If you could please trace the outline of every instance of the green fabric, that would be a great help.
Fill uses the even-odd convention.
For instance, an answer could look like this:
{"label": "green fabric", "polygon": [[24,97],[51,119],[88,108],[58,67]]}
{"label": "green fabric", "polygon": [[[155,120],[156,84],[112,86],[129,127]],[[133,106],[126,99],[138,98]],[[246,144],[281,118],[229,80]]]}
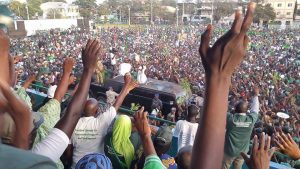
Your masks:
{"label": "green fabric", "polygon": [[235,157],[239,156],[241,152],[247,153],[249,149],[250,139],[250,138],[254,125],[258,118],[258,114],[253,112],[246,115],[241,115],[237,113],[234,114],[228,113],[227,118],[227,122],[225,140],[225,144],[224,151],[226,155],[231,157]]}
{"label": "green fabric", "polygon": [[166,168],[162,163],[160,159],[157,155],[151,155],[146,157],[143,169],[166,169]]}
{"label": "green fabric", "polygon": [[116,120],[113,126],[112,143],[113,147],[117,153],[118,153],[124,156],[127,167],[130,168],[131,162],[133,161],[134,157],[134,148],[130,140],[131,130],[132,126],[130,117],[125,115],[120,115]]}
{"label": "green fabric", "polygon": [[56,169],[55,165],[49,158],[31,153],[30,151],[26,151],[2,144],[0,142],[0,168],[11,169]]}
{"label": "green fabric", "polygon": [[107,157],[111,160],[113,167],[113,168],[122,169],[128,169],[126,163],[125,165],[125,160],[123,155],[117,153],[114,149],[112,145],[112,133],[110,133],[106,135],[104,143],[105,144],[104,146],[104,150]]}
{"label": "green fabric", "polygon": [[30,96],[28,95],[24,87],[20,87],[16,92],[16,93],[19,97],[21,99],[24,101],[25,101],[25,102],[30,109],[31,111],[32,109],[32,105]]}

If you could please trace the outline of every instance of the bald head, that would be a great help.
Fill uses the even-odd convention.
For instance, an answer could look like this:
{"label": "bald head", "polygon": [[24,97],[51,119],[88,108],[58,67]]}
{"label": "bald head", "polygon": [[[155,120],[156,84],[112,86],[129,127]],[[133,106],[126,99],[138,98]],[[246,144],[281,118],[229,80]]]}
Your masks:
{"label": "bald head", "polygon": [[236,112],[239,113],[246,113],[248,109],[248,103],[246,102],[243,101],[239,102],[236,106]]}
{"label": "bald head", "polygon": [[88,117],[91,116],[95,116],[97,114],[98,106],[98,101],[96,99],[92,98],[91,98],[89,99],[88,99],[85,105],[84,110],[84,116]]}

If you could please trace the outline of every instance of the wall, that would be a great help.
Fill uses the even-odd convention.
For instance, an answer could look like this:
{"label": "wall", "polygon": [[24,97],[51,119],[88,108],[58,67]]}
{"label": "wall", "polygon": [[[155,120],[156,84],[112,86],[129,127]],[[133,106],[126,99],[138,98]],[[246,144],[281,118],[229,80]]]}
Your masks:
{"label": "wall", "polygon": [[20,38],[22,37],[34,35],[36,31],[45,30],[56,29],[54,28],[67,29],[73,27],[71,26],[78,27],[79,27],[86,30],[89,30],[89,20],[85,19],[47,19],[43,20],[24,20],[16,21],[11,25],[10,25],[8,29],[8,33],[10,37]]}
{"label": "wall", "polygon": [[25,28],[27,32],[27,36],[33,35],[38,30],[48,30],[56,28],[65,29],[67,29],[73,26],[77,27],[77,19],[47,19],[43,20],[24,20]]}

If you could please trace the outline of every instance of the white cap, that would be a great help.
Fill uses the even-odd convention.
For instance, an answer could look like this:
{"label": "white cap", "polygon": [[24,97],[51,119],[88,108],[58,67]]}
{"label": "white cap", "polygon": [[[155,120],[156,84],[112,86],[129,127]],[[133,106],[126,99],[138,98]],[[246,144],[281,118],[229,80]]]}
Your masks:
{"label": "white cap", "polygon": [[57,87],[57,85],[52,85],[54,86],[49,87],[47,94],[48,98],[53,98]]}

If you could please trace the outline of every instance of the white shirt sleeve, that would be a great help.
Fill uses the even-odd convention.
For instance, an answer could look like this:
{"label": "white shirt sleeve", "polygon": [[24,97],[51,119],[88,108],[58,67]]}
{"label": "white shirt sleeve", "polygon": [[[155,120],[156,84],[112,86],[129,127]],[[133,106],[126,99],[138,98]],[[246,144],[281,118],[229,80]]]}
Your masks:
{"label": "white shirt sleeve", "polygon": [[254,96],[252,99],[251,108],[251,112],[254,112],[258,114],[259,112],[259,101],[258,96]]}
{"label": "white shirt sleeve", "polygon": [[33,153],[48,157],[49,158],[53,161],[56,162],[60,159],[61,155],[63,154],[69,143],[69,139],[67,135],[62,131],[60,129],[54,128],[50,131],[50,132],[48,136],[40,142],[35,145],[32,149],[32,151]]}
{"label": "white shirt sleeve", "polygon": [[182,129],[182,120],[179,120],[176,124],[176,125],[173,136],[178,137],[179,137],[180,133]]}
{"label": "white shirt sleeve", "polygon": [[110,124],[116,116],[117,114],[116,110],[112,105],[110,108],[101,115],[97,117],[98,120],[102,120],[100,121],[98,122],[100,123],[107,123],[109,126]]}

